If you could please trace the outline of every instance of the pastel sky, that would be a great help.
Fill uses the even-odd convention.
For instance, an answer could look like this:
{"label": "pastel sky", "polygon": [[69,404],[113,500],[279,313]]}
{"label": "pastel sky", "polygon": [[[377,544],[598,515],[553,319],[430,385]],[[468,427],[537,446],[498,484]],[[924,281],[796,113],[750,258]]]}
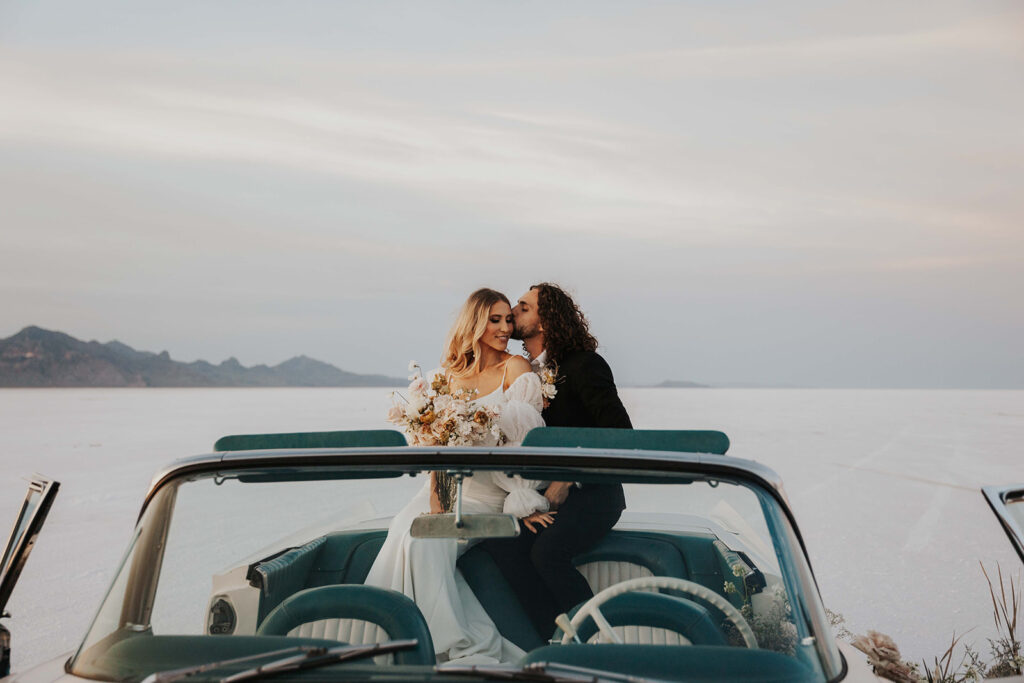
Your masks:
{"label": "pastel sky", "polygon": [[0,338],[31,324],[189,359],[274,364],[301,353],[356,371],[402,375],[410,357],[432,365],[457,307],[479,285],[501,289],[514,299],[533,281],[557,280],[577,295],[620,382],[636,385],[677,378],[710,383],[829,387],[1024,388],[1024,5],[1014,0],[951,2],[449,2],[0,0]]}

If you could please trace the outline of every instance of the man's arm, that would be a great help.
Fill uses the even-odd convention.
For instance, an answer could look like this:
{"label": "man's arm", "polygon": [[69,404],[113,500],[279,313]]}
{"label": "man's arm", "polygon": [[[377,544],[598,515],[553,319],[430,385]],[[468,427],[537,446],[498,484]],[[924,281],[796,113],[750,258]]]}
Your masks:
{"label": "man's arm", "polygon": [[[632,429],[632,425],[627,412],[619,398],[610,367],[599,354],[589,352],[580,361],[580,366],[566,376],[567,381],[571,381],[585,408],[591,416],[597,427],[620,428]],[[566,499],[573,482],[552,482],[544,494],[553,509],[557,509]]]}
{"label": "man's arm", "polygon": [[574,484],[574,482],[551,482],[543,494],[548,501],[551,510],[555,510],[565,501],[568,496],[569,490]]}
{"label": "man's arm", "polygon": [[632,429],[632,425],[629,416],[618,395],[611,370],[606,361],[598,353],[588,352],[581,360],[581,365],[572,375],[572,381],[575,389],[596,427]]}

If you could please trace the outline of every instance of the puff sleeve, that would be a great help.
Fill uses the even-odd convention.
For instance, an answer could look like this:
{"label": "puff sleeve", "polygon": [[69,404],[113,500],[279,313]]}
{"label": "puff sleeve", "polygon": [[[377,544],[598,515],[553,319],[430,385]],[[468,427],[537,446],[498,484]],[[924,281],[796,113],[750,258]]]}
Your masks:
{"label": "puff sleeve", "polygon": [[499,426],[507,438],[510,446],[519,446],[526,435],[532,428],[544,426],[544,421],[541,415],[543,408],[543,398],[541,384],[538,376],[532,372],[527,372],[516,379],[504,393],[500,409]]}
{"label": "puff sleeve", "polygon": [[537,489],[546,486],[548,482],[525,480],[518,475],[509,475],[499,472],[492,472],[493,481],[500,488],[508,492],[503,505],[503,512],[521,518],[537,512],[547,512],[550,507],[549,501]]}
{"label": "puff sleeve", "polygon": [[[504,393],[499,420],[500,428],[507,438],[509,446],[519,446],[528,431],[545,425],[541,414],[543,407],[542,387],[538,377],[534,372],[527,372],[516,379]],[[498,472],[493,472],[494,483],[508,493],[502,510],[517,517],[524,517],[538,511],[545,512],[549,510],[549,501],[536,490],[545,486],[548,482],[525,480],[517,475],[511,476]]]}

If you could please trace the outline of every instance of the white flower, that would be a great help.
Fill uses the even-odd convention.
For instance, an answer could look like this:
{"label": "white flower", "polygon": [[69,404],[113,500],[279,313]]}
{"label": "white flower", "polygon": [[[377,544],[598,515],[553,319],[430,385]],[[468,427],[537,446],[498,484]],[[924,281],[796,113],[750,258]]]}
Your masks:
{"label": "white flower", "polygon": [[553,368],[546,365],[539,367],[536,372],[541,382],[541,387],[542,395],[546,402],[554,398],[557,394],[557,389],[556,385],[558,380],[557,365]]}
{"label": "white flower", "polygon": [[423,409],[427,407],[427,402],[421,395],[413,395],[410,399],[410,401],[406,408],[405,412],[409,419],[417,421]]}
{"label": "white flower", "polygon": [[393,393],[391,398],[395,404],[388,411],[388,421],[402,426],[409,444],[420,446],[472,446],[486,442],[488,434],[500,439],[501,432],[497,424],[499,412],[495,406],[475,406],[476,391],[450,390],[442,368],[432,369],[425,379],[417,362],[413,361],[408,364],[411,372],[408,397],[406,406],[398,405],[395,399],[396,395],[406,400],[401,394]]}
{"label": "white flower", "polygon": [[440,415],[450,410],[453,402],[451,396],[447,395],[438,395],[434,400],[434,409],[437,414]]}

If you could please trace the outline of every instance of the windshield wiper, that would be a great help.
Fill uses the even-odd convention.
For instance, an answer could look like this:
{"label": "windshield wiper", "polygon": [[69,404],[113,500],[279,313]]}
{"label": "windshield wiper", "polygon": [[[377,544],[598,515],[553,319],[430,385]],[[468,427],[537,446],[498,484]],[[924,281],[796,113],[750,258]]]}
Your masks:
{"label": "windshield wiper", "polygon": [[366,645],[346,645],[330,648],[319,648],[303,654],[284,658],[219,679],[223,683],[230,683],[272,676],[281,673],[324,666],[345,661],[364,659],[380,654],[412,649],[418,645],[418,639],[404,639]]}
{"label": "windshield wiper", "polygon": [[341,662],[362,659],[382,654],[411,649],[418,645],[418,639],[405,639],[367,645],[342,645],[330,648],[317,646],[299,646],[179,669],[154,673],[143,679],[142,683],[171,683],[224,667],[259,659],[282,655],[291,655],[218,679],[223,683],[230,683],[272,676],[280,673],[310,668],[315,668]]}
{"label": "windshield wiper", "polygon": [[542,683],[597,683],[601,681],[611,681],[631,683],[658,683],[656,679],[558,663],[539,662],[520,667],[513,665],[465,666],[438,666],[433,670],[440,675],[472,676],[496,680],[535,681]]}

